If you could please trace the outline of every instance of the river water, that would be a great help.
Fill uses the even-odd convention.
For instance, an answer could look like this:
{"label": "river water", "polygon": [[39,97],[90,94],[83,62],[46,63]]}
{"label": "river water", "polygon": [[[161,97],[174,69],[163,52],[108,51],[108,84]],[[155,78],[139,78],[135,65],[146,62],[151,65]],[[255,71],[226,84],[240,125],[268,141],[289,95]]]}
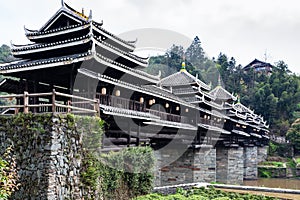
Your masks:
{"label": "river water", "polygon": [[279,179],[281,178],[266,179],[260,178],[262,179],[254,180],[244,181],[244,184],[242,185],[249,186],[258,186],[263,187],[278,188],[293,189],[300,190],[300,179]]}

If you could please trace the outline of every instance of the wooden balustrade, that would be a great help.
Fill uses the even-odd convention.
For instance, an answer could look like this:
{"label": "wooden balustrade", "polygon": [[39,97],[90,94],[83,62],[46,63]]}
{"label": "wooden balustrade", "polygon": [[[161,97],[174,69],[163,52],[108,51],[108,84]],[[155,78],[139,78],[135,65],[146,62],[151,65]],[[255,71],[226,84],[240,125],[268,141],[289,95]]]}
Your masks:
{"label": "wooden balustrade", "polygon": [[119,97],[108,95],[97,94],[96,97],[99,101],[100,104],[109,106],[121,108],[131,110],[143,112],[147,111],[145,110],[146,108],[145,103],[141,103],[137,101],[120,97]]}
{"label": "wooden balustrade", "polygon": [[[0,96],[0,100],[1,99],[13,98],[18,99],[17,104],[5,105],[0,105],[0,109],[5,109],[10,108],[15,110],[15,113],[21,112],[26,113],[32,112],[35,113],[95,113],[99,115],[100,111],[100,105],[105,105],[125,109],[132,110],[140,112],[148,112],[156,116],[160,117],[161,120],[169,121],[173,122],[190,123],[188,118],[184,116],[177,115],[156,110],[147,109],[145,104],[134,100],[108,95],[96,94],[96,99],[91,99],[87,98],[82,95],[78,96],[56,92],[54,89],[52,92],[46,93],[36,93],[32,94],[24,91],[24,94],[8,95],[4,95]],[[33,98],[42,98],[42,100],[37,100],[38,103],[34,103]]]}
{"label": "wooden balustrade", "polygon": [[208,125],[213,126],[220,127],[218,128],[223,128],[223,125],[225,125],[221,123],[214,120],[201,118],[199,119],[199,123]]}
{"label": "wooden balustrade", "polygon": [[[8,105],[0,105],[0,109],[14,109],[16,113],[20,112],[27,113],[31,112],[36,113],[91,113],[100,114],[99,105],[99,100],[94,99],[90,99],[78,96],[56,92],[54,89],[52,92],[46,93],[35,93],[31,94],[25,91],[24,94],[8,95],[0,95],[0,99],[4,99],[13,98],[17,99],[17,103]],[[43,97],[44,100],[38,101],[35,100]],[[61,100],[64,99],[65,101]]]}
{"label": "wooden balustrade", "polygon": [[156,110],[146,109],[148,110],[150,114],[160,117],[161,120],[176,122],[185,123],[190,123],[187,117],[173,114],[163,112]]}
{"label": "wooden balustrade", "polygon": [[115,96],[109,95],[97,94],[96,96],[99,101],[100,104],[109,106],[121,108],[131,110],[142,112],[148,112],[153,115],[160,117],[161,120],[176,122],[187,123],[189,123],[188,118],[183,116],[168,113],[155,110],[147,109],[145,103],[143,103],[133,100]]}

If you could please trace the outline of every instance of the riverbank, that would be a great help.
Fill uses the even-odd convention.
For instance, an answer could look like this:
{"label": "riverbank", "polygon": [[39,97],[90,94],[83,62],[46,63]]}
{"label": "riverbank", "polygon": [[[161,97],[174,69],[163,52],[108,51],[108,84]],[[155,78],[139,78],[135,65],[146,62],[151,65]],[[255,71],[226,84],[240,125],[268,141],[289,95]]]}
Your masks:
{"label": "riverbank", "polygon": [[250,180],[244,181],[243,185],[246,186],[264,187],[275,188],[282,188],[289,189],[300,190],[300,179],[282,178],[260,178],[256,180]]}
{"label": "riverbank", "polygon": [[176,199],[185,200],[199,199],[204,200],[238,200],[242,199],[261,200],[276,200],[279,198],[263,195],[265,194],[254,194],[235,192],[228,192],[218,188],[211,184],[203,183],[197,184],[188,184],[169,186],[164,187],[156,188],[156,192],[143,196],[139,196],[133,200],[172,200]]}
{"label": "riverbank", "polygon": [[[282,199],[300,199],[300,190],[295,189],[273,188],[266,187],[248,186],[229,185],[221,184],[197,183],[195,183],[191,184],[187,184],[168,186],[162,187],[158,187],[154,189],[154,192],[166,195],[175,194],[179,187],[185,190],[188,190],[192,188],[201,188],[205,187],[206,188],[213,187],[217,190],[246,194],[261,195],[262,195],[279,198]],[[274,179],[270,179],[268,180],[272,180]]]}
{"label": "riverbank", "polygon": [[281,193],[265,192],[261,191],[245,190],[228,189],[217,189],[226,192],[231,192],[243,194],[261,195],[283,199],[290,200],[295,200],[300,199],[300,195],[298,194],[291,194]]}

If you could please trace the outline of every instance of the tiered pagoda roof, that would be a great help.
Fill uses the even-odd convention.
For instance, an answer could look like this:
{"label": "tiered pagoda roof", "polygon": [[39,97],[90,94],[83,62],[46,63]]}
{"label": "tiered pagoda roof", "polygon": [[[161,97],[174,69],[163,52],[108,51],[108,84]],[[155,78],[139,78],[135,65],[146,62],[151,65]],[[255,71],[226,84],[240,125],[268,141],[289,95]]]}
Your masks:
{"label": "tiered pagoda roof", "polygon": [[180,71],[167,77],[163,78],[160,82],[161,85],[165,87],[184,86],[196,85],[201,88],[207,91],[210,90],[210,86],[206,84],[200,80],[196,77],[193,76],[185,70],[180,70]]}
{"label": "tiered pagoda roof", "polygon": [[[18,45],[12,44],[12,55],[20,60],[0,65],[0,73],[6,75],[28,80],[42,81],[52,85],[58,85],[64,87],[69,87],[71,80],[61,80],[64,78],[59,78],[51,80],[47,80],[47,76],[45,70],[52,73],[56,77],[66,77],[70,72],[75,70],[75,76],[82,62],[90,60],[96,60],[100,63],[119,71],[144,80],[144,83],[156,83],[160,80],[159,76],[152,76],[138,69],[146,67],[148,63],[148,58],[142,58],[135,55],[131,52],[135,49],[135,41],[126,41],[118,37],[102,28],[103,22],[99,23],[92,20],[92,11],[88,17],[83,12],[79,12],[72,8],[62,1],[62,7],[38,30],[30,30],[25,28],[25,32],[28,39],[34,43],[23,45]],[[35,69],[35,78],[30,72]],[[70,68],[67,70],[64,68]]]}
{"label": "tiered pagoda roof", "polygon": [[218,86],[209,92],[209,94],[210,94],[216,98],[217,99],[225,101],[230,100],[236,101],[237,99],[237,97],[230,93],[225,89],[222,86],[218,85]]}
{"label": "tiered pagoda roof", "polygon": [[[223,109],[226,110],[226,114],[229,118],[232,123],[236,124],[232,131],[234,133],[242,137],[249,137],[251,136],[255,138],[262,138],[262,136],[269,137],[264,134],[267,132],[268,127],[262,117],[261,117],[254,113],[254,111],[242,104],[237,97],[232,94],[225,89],[221,84],[220,77],[219,78],[219,83],[217,87],[213,89],[210,93],[212,95],[219,101],[223,102]],[[264,133],[258,133],[261,131],[266,132]],[[236,103],[234,102],[239,101]]]}

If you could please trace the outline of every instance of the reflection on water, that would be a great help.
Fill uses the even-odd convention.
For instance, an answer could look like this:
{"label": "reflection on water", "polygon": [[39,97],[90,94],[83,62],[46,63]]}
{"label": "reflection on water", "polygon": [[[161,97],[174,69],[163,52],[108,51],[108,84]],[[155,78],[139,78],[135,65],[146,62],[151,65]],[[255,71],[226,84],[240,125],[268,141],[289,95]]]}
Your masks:
{"label": "reflection on water", "polygon": [[272,178],[274,179],[261,179],[248,181],[244,181],[244,184],[242,185],[249,186],[257,186],[275,188],[280,188],[291,189],[295,189],[300,190],[300,179],[283,179],[275,178],[277,179]]}

